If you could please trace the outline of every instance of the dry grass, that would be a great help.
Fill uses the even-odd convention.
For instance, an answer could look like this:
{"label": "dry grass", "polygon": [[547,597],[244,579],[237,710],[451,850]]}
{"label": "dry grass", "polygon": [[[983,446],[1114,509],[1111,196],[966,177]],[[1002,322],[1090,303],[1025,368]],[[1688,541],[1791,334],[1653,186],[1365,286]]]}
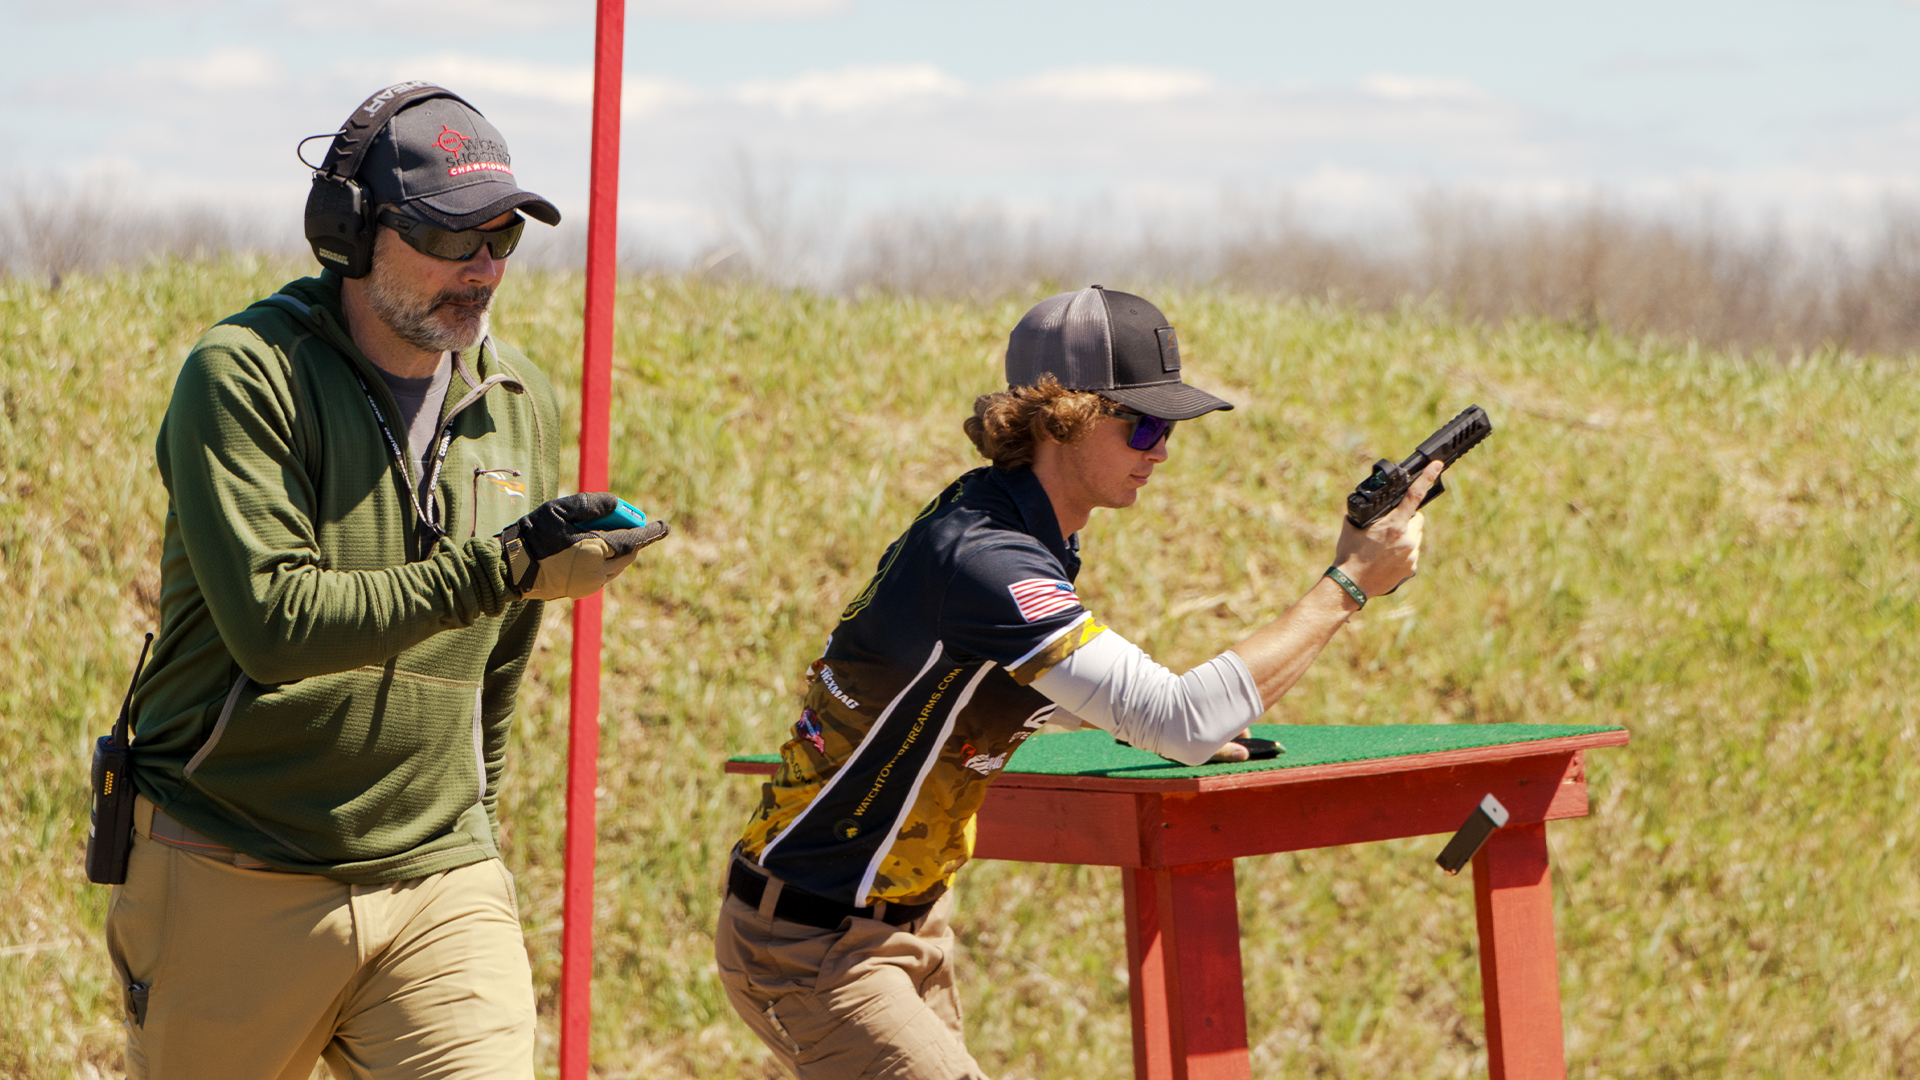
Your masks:
{"label": "dry grass", "polygon": [[[1486,405],[1498,428],[1434,508],[1422,578],[1345,631],[1273,718],[1296,723],[1551,721],[1628,724],[1633,746],[1591,756],[1594,816],[1552,830],[1570,1073],[1577,1078],[1920,1076],[1920,870],[1916,870],[1919,713],[1908,687],[1920,666],[1919,387],[1913,362],[1825,354],[1767,364],[1575,321],[1461,321],[1428,307],[1379,311],[1203,290],[1156,295],[1180,327],[1192,374],[1242,407],[1180,430],[1172,461],[1135,510],[1098,517],[1086,536],[1091,607],[1177,669],[1210,656],[1306,589],[1330,548],[1338,500],[1375,456],[1405,447],[1469,400]],[[750,804],[750,783],[719,774],[725,754],[769,749],[790,720],[801,675],[838,607],[925,496],[970,461],[956,421],[993,380],[1004,333],[1035,293],[993,302],[833,296],[652,276],[622,282],[614,414],[613,486],[677,530],[609,594],[598,902],[596,1056],[603,1077],[770,1077],[766,1056],[726,1007],[708,960],[720,867]],[[80,876],[86,743],[108,720],[152,605],[161,499],[150,447],[177,362],[201,327],[280,284],[291,268],[229,260],[0,287],[0,644],[9,672],[0,685],[0,893],[0,1075],[38,1080],[115,1069],[114,1001],[98,935],[107,895]],[[1259,1075],[1458,1077],[1485,1071],[1469,885],[1431,869],[1435,840],[1245,860],[1239,875],[1255,1068]],[[962,975],[973,1049],[997,1077],[1126,1076],[1129,1050],[1118,879],[1110,871],[981,862],[960,875]],[[558,955],[567,632],[556,610],[525,690],[502,808],[542,1005],[542,1068],[550,1073]],[[570,406],[577,381],[579,278],[536,274],[509,284],[497,325],[553,373]]]}

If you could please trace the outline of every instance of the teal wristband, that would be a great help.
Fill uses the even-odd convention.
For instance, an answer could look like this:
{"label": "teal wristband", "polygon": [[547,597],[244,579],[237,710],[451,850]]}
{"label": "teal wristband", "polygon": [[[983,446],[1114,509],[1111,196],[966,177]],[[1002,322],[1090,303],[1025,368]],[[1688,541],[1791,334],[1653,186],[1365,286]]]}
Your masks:
{"label": "teal wristband", "polygon": [[1335,566],[1330,566],[1323,575],[1335,581],[1362,609],[1369,599],[1354,581]]}

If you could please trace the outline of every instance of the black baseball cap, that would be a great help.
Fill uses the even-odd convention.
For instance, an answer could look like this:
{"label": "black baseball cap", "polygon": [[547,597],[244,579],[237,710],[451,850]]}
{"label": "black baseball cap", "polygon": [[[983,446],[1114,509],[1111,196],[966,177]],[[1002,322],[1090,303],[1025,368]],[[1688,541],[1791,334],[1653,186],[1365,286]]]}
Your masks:
{"label": "black baseball cap", "polygon": [[1167,420],[1188,420],[1215,410],[1231,410],[1233,405],[1182,381],[1177,336],[1160,309],[1139,296],[1095,286],[1046,298],[1027,312],[1011,332],[1005,361],[1009,386],[1032,386],[1049,374],[1065,388],[1095,392],[1130,409]]}
{"label": "black baseball cap", "polygon": [[477,227],[510,210],[518,210],[548,225],[557,225],[562,215],[547,199],[517,187],[506,142],[495,127],[467,103],[451,97],[433,97],[415,103],[396,115],[375,138],[359,171],[359,180],[376,202],[396,205],[402,212],[447,230],[458,231]]}

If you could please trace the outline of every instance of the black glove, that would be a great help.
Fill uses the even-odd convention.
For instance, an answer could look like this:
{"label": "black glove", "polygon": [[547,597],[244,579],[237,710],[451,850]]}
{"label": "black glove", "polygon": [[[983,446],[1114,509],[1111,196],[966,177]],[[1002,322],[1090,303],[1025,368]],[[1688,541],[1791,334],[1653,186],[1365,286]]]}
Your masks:
{"label": "black glove", "polygon": [[666,536],[670,530],[666,521],[650,521],[645,527],[587,531],[581,525],[612,514],[619,500],[609,492],[580,493],[550,500],[498,534],[508,563],[510,585],[524,599],[579,599],[593,594],[630,565],[640,549]]}

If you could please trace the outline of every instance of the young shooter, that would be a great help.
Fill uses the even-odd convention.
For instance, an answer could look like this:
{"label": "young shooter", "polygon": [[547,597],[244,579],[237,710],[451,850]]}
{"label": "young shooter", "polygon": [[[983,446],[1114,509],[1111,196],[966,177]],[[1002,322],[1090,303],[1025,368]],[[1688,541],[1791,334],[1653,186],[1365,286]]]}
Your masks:
{"label": "young shooter", "polygon": [[1398,508],[1364,532],[1345,524],[1326,576],[1282,616],[1209,662],[1176,677],[1085,609],[1076,593],[1078,534],[1095,508],[1131,507],[1167,455],[1173,426],[1231,405],[1182,381],[1176,335],[1157,307],[1134,295],[1093,287],[1051,297],[1030,310],[1012,331],[1006,356],[1008,390],[980,397],[963,429],[991,465],[965,473],[933,499],[881,557],[876,574],[846,607],[812,671],[801,717],[736,851],[715,940],[720,974],[735,1009],[788,1067],[807,1080],[895,1077],[928,1080],[982,1076],[964,1044],[952,971],[949,883],[972,853],[972,817],[1013,750],[1043,724],[1091,724],[1141,747],[1189,764],[1246,757],[1231,741],[1292,685],[1366,596],[1388,592],[1415,573],[1423,520],[1415,510],[1440,471],[1437,462],[1420,475]]}

